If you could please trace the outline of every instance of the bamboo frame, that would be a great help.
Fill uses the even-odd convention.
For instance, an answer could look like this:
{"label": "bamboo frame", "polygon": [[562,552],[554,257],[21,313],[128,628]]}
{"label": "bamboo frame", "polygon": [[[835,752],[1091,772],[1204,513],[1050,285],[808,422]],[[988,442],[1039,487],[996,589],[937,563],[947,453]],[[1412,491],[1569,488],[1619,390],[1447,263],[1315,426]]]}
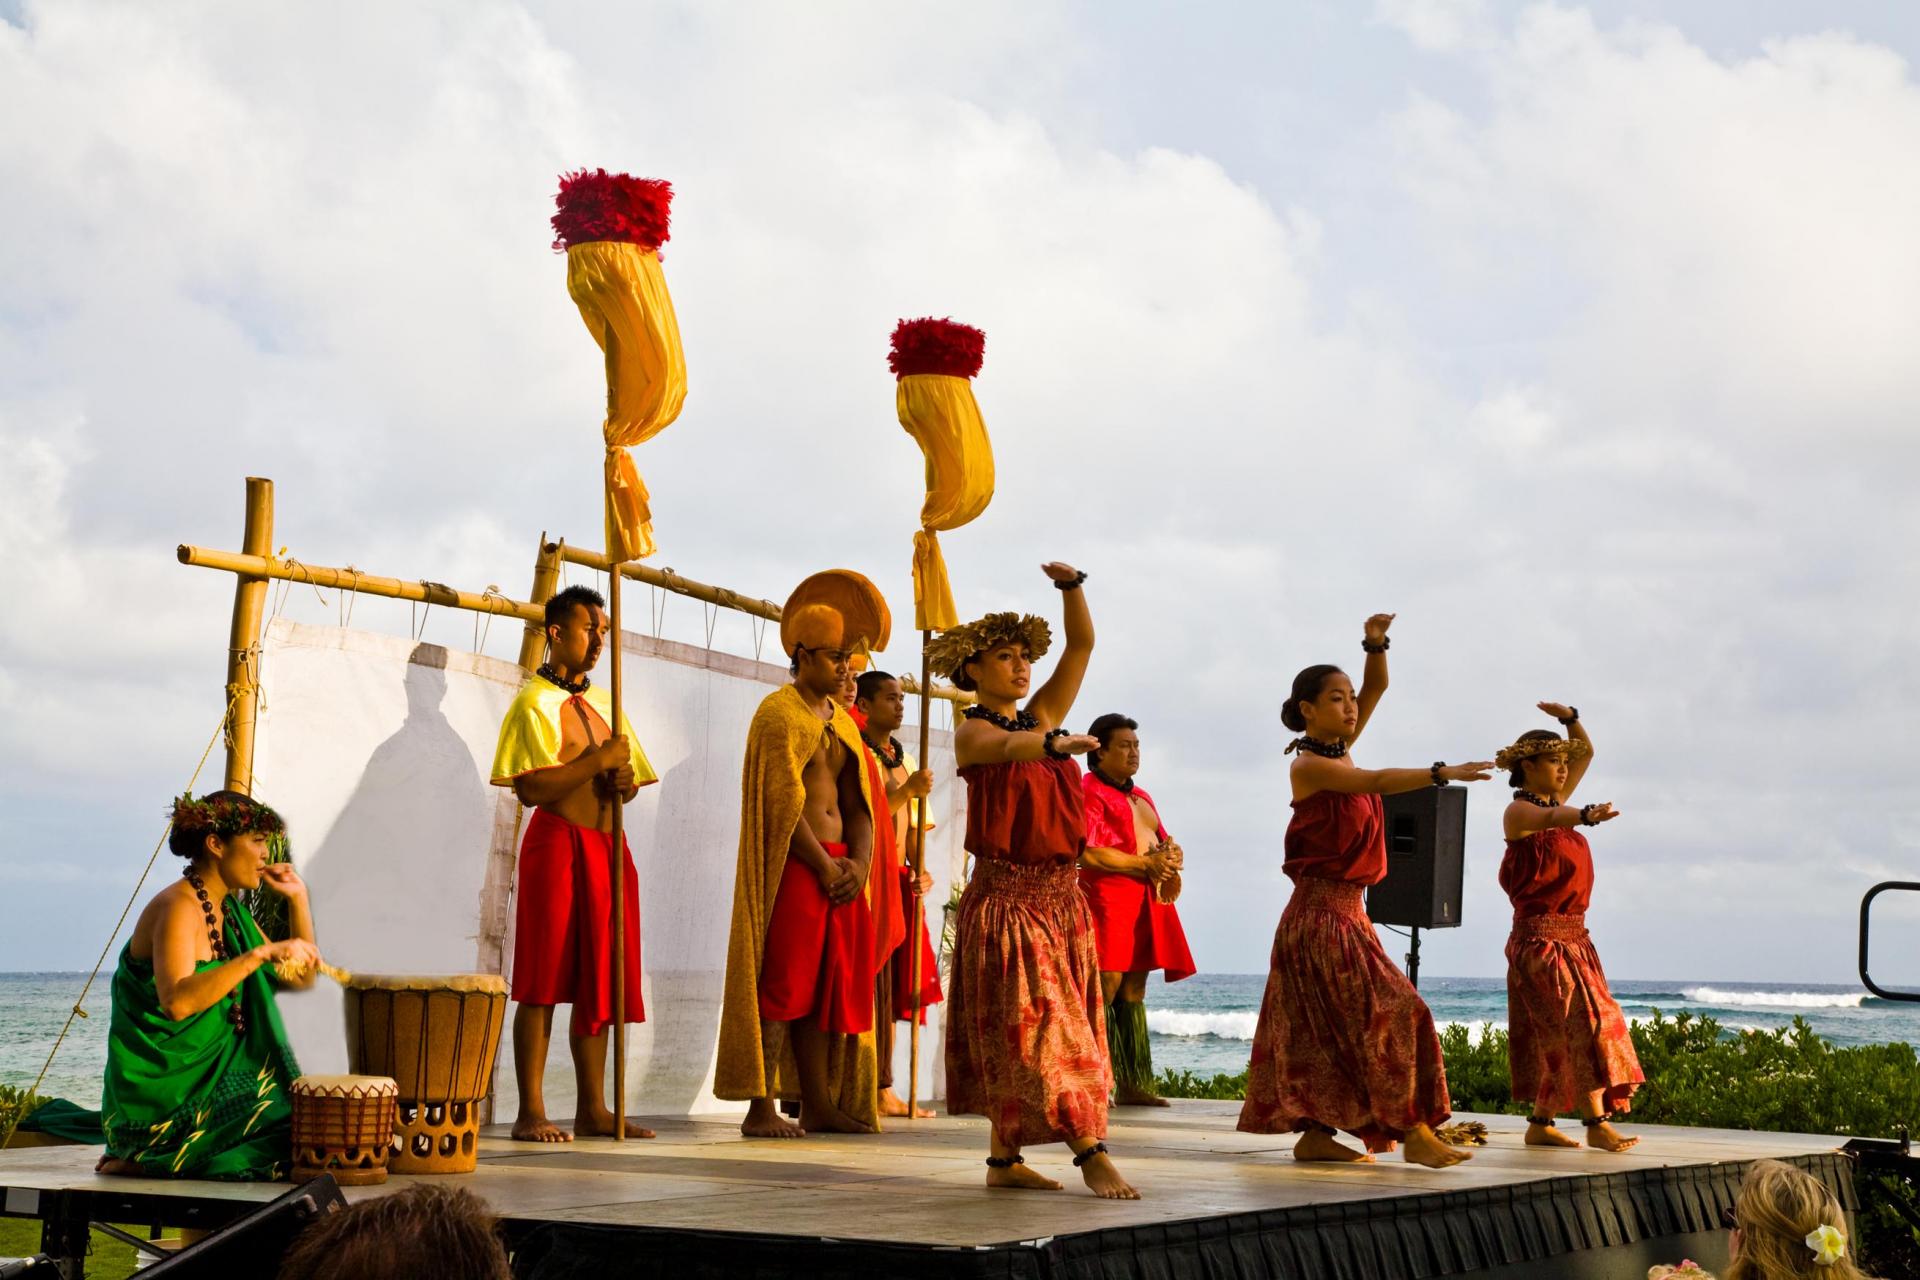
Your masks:
{"label": "bamboo frame", "polygon": [[[227,694],[232,707],[226,733],[227,749],[224,788],[251,795],[259,684],[257,656],[267,595],[267,577],[257,573],[240,573],[235,584],[235,601],[231,620],[227,668]],[[272,480],[247,476],[242,547],[246,554],[263,558],[271,552],[274,512]]]}

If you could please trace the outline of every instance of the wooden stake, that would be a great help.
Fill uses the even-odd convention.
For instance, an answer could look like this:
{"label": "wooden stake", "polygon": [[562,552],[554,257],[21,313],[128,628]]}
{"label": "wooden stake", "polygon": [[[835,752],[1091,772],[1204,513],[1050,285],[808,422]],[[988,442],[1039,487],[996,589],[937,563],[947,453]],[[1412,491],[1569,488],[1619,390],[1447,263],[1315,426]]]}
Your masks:
{"label": "wooden stake", "polygon": [[[614,1039],[615,1140],[626,1139],[626,994],[624,986],[625,922],[624,897],[624,796],[617,787],[612,791],[613,807],[610,842],[613,865],[613,922],[612,975]],[[622,730],[622,647],[620,575],[617,564],[608,576],[608,597],[612,640],[610,678],[610,694],[613,714],[610,729],[617,736]]]}
{"label": "wooden stake", "polygon": [[[916,1118],[921,1015],[921,948],[920,931],[924,924],[924,902],[914,901],[909,912],[910,993],[913,1004],[910,1015],[910,1055],[907,1114],[909,1120]],[[922,664],[919,685],[920,698],[919,767],[927,769],[930,747],[930,699],[931,679],[929,650],[931,631],[922,631]],[[924,867],[924,848],[928,797],[920,796],[915,799],[916,819],[910,832],[911,872],[916,890]]]}
{"label": "wooden stake", "polygon": [[[237,577],[230,633],[227,672],[227,700],[233,704],[228,728],[224,788],[251,795],[258,700],[258,648],[268,589],[267,576],[243,573]],[[270,479],[250,477],[246,479],[245,521],[242,547],[247,555],[263,557],[271,556],[273,528],[273,485]]]}

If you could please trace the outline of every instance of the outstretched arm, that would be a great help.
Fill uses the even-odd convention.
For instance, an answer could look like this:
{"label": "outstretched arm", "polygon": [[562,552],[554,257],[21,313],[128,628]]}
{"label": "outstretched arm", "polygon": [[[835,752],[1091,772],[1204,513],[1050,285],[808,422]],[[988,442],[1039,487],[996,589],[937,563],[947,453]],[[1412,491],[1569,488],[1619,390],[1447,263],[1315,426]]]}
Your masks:
{"label": "outstretched arm", "polygon": [[[1062,591],[1065,639],[1064,649],[1051,676],[1028,702],[1026,709],[1047,729],[1064,724],[1078,693],[1087,669],[1094,642],[1094,630],[1083,586]],[[1070,582],[1079,575],[1077,570],[1064,563],[1050,562],[1042,568],[1052,582]]]}
{"label": "outstretched arm", "polygon": [[[979,720],[968,720],[955,733],[956,764],[961,768],[982,764],[1040,760],[1045,757],[1045,733],[1033,731],[1009,732]],[[1071,755],[1083,754],[1099,747],[1098,739],[1088,735],[1059,735],[1054,738],[1055,752]]]}
{"label": "outstretched arm", "polygon": [[1527,801],[1517,801],[1510,805],[1504,819],[1507,838],[1514,839],[1548,829],[1595,825],[1621,816],[1611,803],[1602,803],[1581,807],[1566,805],[1542,807]]}
{"label": "outstretched arm", "polygon": [[[1357,695],[1358,715],[1355,731],[1350,741],[1355,741],[1365,729],[1373,711],[1388,687],[1388,663],[1385,650],[1368,651],[1365,658],[1362,683]],[[1381,645],[1385,640],[1390,626],[1396,614],[1375,614],[1366,620],[1363,630],[1364,640],[1367,645]]]}
{"label": "outstretched arm", "polygon": [[[1432,769],[1398,768],[1370,770],[1344,765],[1336,761],[1307,755],[1291,767],[1295,796],[1302,799],[1321,790],[1351,794],[1397,794],[1414,791],[1433,785]],[[1441,766],[1438,774],[1443,782],[1463,782],[1485,780],[1491,776],[1492,762],[1483,761]]]}

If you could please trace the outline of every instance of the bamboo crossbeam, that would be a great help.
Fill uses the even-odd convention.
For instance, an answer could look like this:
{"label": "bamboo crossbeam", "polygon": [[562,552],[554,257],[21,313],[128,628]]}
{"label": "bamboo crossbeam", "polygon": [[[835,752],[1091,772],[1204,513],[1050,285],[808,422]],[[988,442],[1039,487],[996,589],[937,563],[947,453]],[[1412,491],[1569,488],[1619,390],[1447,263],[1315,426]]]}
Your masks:
{"label": "bamboo crossbeam", "polygon": [[427,581],[410,581],[361,573],[356,570],[312,565],[297,561],[285,561],[269,556],[228,552],[183,544],[177,548],[177,559],[183,564],[222,570],[249,577],[289,581],[341,589],[383,598],[399,599],[498,615],[538,623],[544,618],[539,606],[497,595],[470,592]]}

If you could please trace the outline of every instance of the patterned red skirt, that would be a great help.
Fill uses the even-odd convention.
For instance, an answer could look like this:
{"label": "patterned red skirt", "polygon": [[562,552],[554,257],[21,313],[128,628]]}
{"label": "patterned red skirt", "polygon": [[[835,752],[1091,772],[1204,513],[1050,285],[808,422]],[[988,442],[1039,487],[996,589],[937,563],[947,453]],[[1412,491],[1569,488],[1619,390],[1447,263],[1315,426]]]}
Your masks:
{"label": "patterned red skirt", "polygon": [[1296,885],[1276,931],[1271,969],[1255,1034],[1247,1091],[1237,1128],[1248,1132],[1281,1133],[1303,1130],[1315,1123],[1352,1133],[1373,1150],[1382,1150],[1417,1124],[1440,1125],[1450,1116],[1450,1102],[1440,1044],[1430,1011],[1407,979],[1388,959],[1364,910],[1361,885],[1303,877]]}
{"label": "patterned red skirt", "polygon": [[1091,917],[1071,862],[1035,865],[978,860],[959,907],[947,1026],[946,1065],[949,1114],[985,1115],[1003,1143],[1019,1146],[1105,1136],[1108,1098],[1112,1086]]}
{"label": "patterned red skirt", "polygon": [[1546,915],[1515,919],[1507,947],[1510,1037],[1510,1070],[1514,1098],[1553,1114],[1571,1112],[1596,1091],[1602,1093],[1601,1112],[1629,1111],[1634,1090],[1644,1080],[1624,1014],[1612,996],[1582,915]]}

